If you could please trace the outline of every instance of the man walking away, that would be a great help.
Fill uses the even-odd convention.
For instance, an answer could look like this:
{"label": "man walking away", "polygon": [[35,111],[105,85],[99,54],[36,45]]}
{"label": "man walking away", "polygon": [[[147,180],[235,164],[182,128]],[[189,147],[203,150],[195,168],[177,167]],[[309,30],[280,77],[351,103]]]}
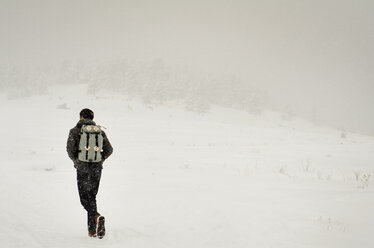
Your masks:
{"label": "man walking away", "polygon": [[80,201],[87,213],[88,235],[91,237],[97,237],[102,238],[105,234],[105,218],[97,212],[96,196],[98,192],[102,169],[103,162],[112,154],[113,149],[104,131],[93,121],[94,115],[93,111],[87,108],[80,111],[80,119],[74,128],[71,128],[67,142],[67,151],[69,156],[72,160],[77,171],[77,181]]}

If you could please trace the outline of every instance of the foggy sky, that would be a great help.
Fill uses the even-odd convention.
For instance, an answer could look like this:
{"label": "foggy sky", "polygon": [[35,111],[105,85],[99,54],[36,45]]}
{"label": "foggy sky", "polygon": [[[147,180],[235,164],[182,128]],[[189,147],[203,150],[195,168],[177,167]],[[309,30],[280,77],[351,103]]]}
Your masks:
{"label": "foggy sky", "polygon": [[0,63],[21,65],[28,67],[58,63],[65,59],[80,59],[84,61],[104,61],[116,58],[152,59],[160,58],[169,64],[187,65],[207,70],[234,74],[250,83],[268,91],[271,106],[289,106],[295,113],[307,115],[307,112],[316,111],[323,122],[339,125],[343,128],[359,129],[374,133],[374,119],[371,109],[374,104],[374,74],[372,69],[374,64],[374,1],[366,0],[282,0],[246,1],[232,0],[228,1],[198,0],[170,1],[116,0],[56,1],[52,0],[8,1],[0,0]]}

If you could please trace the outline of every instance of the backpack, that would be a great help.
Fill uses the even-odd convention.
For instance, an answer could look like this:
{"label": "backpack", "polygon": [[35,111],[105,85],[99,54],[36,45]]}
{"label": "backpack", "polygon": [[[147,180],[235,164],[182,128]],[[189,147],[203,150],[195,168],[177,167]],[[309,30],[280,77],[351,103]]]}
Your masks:
{"label": "backpack", "polygon": [[78,158],[80,161],[87,162],[99,162],[102,160],[101,153],[103,146],[103,137],[101,129],[101,127],[96,125],[83,125],[80,132],[79,151]]}

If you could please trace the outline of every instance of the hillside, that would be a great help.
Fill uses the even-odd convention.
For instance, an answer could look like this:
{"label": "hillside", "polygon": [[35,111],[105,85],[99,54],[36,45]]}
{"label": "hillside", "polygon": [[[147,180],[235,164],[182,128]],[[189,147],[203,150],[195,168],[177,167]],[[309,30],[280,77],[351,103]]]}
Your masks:
{"label": "hillside", "polygon": [[[177,102],[158,106],[146,104],[139,100],[103,91],[93,95],[86,95],[86,85],[49,88],[47,95],[10,100],[2,95],[0,99],[2,118],[1,166],[0,195],[0,247],[138,247],[200,247],[209,248],[272,247],[281,248],[304,247],[372,247],[374,190],[372,183],[374,171],[374,139],[369,137],[316,126],[302,119],[283,120],[278,113],[266,111],[258,117],[239,111],[213,106],[208,113],[202,115],[187,111]],[[65,148],[68,131],[78,120],[78,113],[84,106],[95,110],[95,121],[106,128],[106,132],[114,148],[114,154],[105,164],[98,199],[99,211],[107,217],[108,235],[102,240],[87,238],[85,213],[79,202],[74,168],[66,153]]]}

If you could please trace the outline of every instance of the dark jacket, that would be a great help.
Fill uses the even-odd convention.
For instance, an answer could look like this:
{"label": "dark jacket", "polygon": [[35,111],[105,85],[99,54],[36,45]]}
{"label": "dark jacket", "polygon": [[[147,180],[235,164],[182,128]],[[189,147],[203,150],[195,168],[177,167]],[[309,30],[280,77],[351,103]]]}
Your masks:
{"label": "dark jacket", "polygon": [[88,119],[83,119],[78,122],[76,126],[70,130],[66,148],[68,154],[70,158],[74,163],[74,167],[80,170],[84,170],[89,167],[93,167],[97,168],[98,167],[102,168],[102,165],[105,159],[106,159],[113,153],[113,149],[104,131],[102,131],[103,139],[103,150],[101,153],[103,159],[99,162],[87,162],[79,161],[78,158],[79,149],[80,133],[82,125],[96,125],[95,121]]}

